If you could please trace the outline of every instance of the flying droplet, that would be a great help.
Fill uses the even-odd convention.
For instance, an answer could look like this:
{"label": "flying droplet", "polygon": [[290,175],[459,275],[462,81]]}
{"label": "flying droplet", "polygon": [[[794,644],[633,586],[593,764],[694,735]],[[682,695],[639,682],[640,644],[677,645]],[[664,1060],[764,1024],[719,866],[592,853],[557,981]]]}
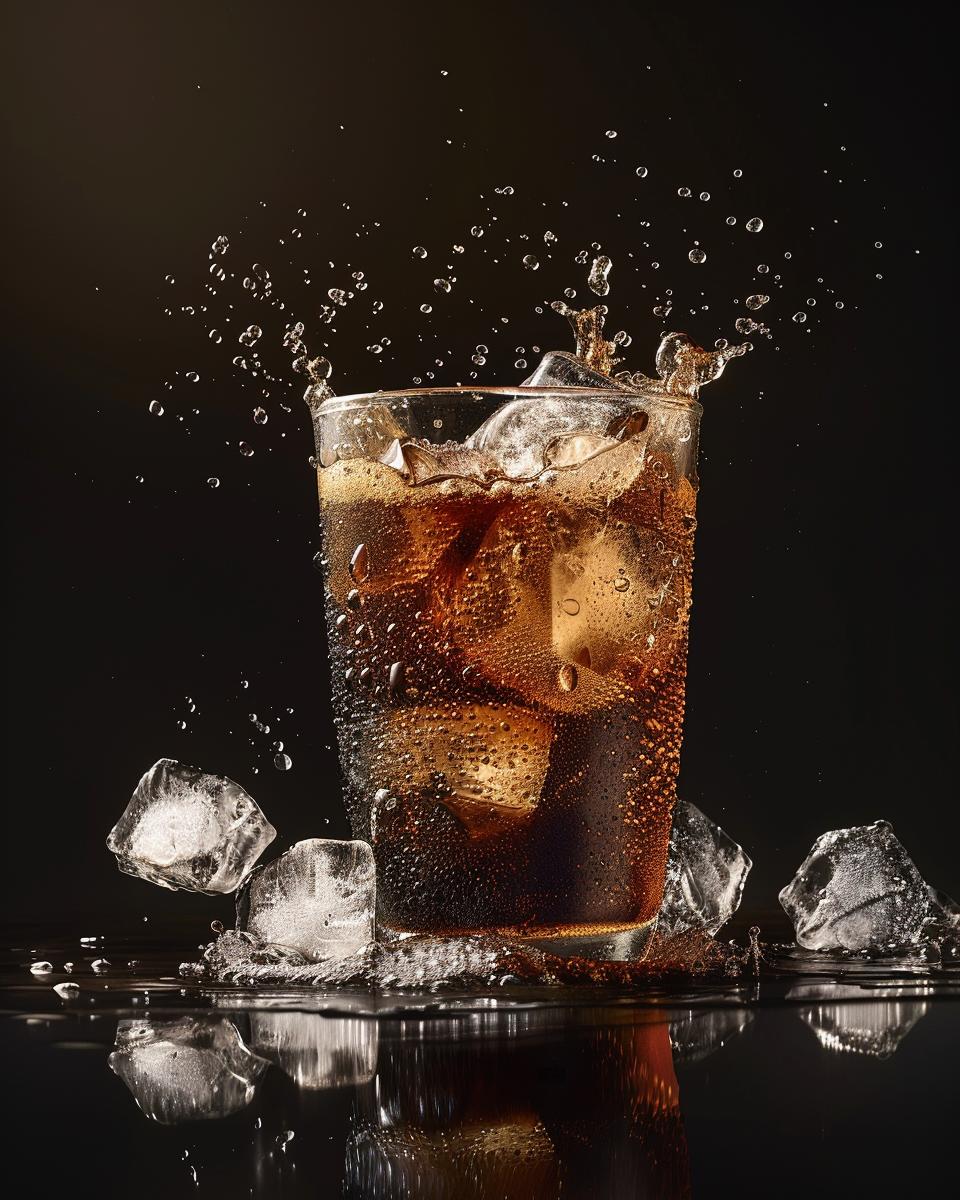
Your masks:
{"label": "flying droplet", "polygon": [[751,232],[758,232],[762,230],[763,226],[763,220],[758,217],[751,217],[746,223],[745,228]]}
{"label": "flying droplet", "polygon": [[734,226],[736,223],[736,217],[730,216],[726,218],[726,224],[729,226]]}
{"label": "flying droplet", "polygon": [[710,200],[710,193],[705,191],[699,194],[699,199],[705,202]]}
{"label": "flying droplet", "polygon": [[635,172],[638,177],[642,178],[646,178],[648,174],[648,169],[644,166],[638,166]]}
{"label": "flying droplet", "polygon": [[799,324],[805,323],[807,319],[807,312],[799,311],[793,315],[792,320]]}
{"label": "flying droplet", "polygon": [[219,478],[215,477],[209,477],[206,482],[210,487],[214,489],[219,488],[220,484]]}
{"label": "flying droplet", "polygon": [[630,580],[625,576],[618,576],[614,582],[614,589],[619,593],[625,593],[631,588]]}
{"label": "flying droplet", "polygon": [[274,765],[277,770],[286,771],[292,767],[292,759],[287,753],[277,753],[274,758]]}
{"label": "flying droplet", "polygon": [[536,271],[539,267],[539,261],[533,254],[528,254],[523,257],[522,261],[525,268],[531,271]]}
{"label": "flying droplet", "polygon": [[186,375],[187,380],[194,383],[198,382],[200,378],[199,374],[195,371],[189,371]]}
{"label": "flying droplet", "polygon": [[433,282],[435,288],[438,292],[447,293],[451,292],[452,285],[449,279],[443,278],[436,278]]}
{"label": "flying droplet", "polygon": [[610,139],[613,139],[617,137],[617,131],[612,129],[605,132],[605,136]]}
{"label": "flying droplet", "polygon": [[755,294],[747,297],[745,303],[746,307],[752,311],[756,311],[770,301],[769,295]]}
{"label": "flying droplet", "polygon": [[153,400],[148,404],[148,410],[152,415],[161,416],[164,414],[164,408],[159,401]]}
{"label": "flying droplet", "polygon": [[268,415],[264,408],[258,406],[253,411],[253,416],[254,422],[260,425],[266,424],[268,420]]}
{"label": "flying droplet", "polygon": [[604,255],[594,258],[588,278],[588,286],[597,296],[606,296],[610,290],[610,285],[608,279],[612,264],[611,259]]}
{"label": "flying droplet", "polygon": [[693,247],[688,254],[688,258],[691,263],[698,264],[703,263],[706,259],[706,253],[698,247]]}
{"label": "flying droplet", "polygon": [[430,314],[433,310],[431,304],[425,303],[420,305],[420,311],[425,314]]}
{"label": "flying droplet", "polygon": [[563,600],[561,605],[562,611],[568,615],[575,616],[580,613],[580,604],[576,599],[568,598]]}
{"label": "flying droplet", "polygon": [[677,192],[678,196],[683,198],[687,198],[691,196],[691,189],[688,187],[680,187]]}
{"label": "flying droplet", "polygon": [[733,176],[736,178],[741,178],[743,173],[741,169],[735,169],[733,172]]}
{"label": "flying droplet", "polygon": [[241,441],[239,444],[240,453],[246,457],[251,457],[254,453],[254,449],[246,441]]}
{"label": "flying droplet", "polygon": [[424,259],[428,256],[428,252],[425,247],[417,245],[413,248],[412,252],[413,256],[420,259]]}

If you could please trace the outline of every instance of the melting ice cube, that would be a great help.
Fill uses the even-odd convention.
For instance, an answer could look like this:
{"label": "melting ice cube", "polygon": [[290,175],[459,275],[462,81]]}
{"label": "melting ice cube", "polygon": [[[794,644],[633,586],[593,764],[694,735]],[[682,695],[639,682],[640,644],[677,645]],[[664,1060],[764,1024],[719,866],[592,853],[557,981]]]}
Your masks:
{"label": "melting ice cube", "polygon": [[366,842],[325,839],[310,839],[300,842],[254,875],[241,901],[241,915],[246,931],[262,941],[292,948],[311,961],[346,957],[374,939],[375,869],[372,850]]}
{"label": "melting ice cube", "polygon": [[752,866],[752,861],[739,845],[692,804],[679,800],[675,807],[668,856],[664,894],[658,921],[658,932],[672,934],[702,927],[713,935],[738,910],[746,877]]}
{"label": "melting ice cube", "polygon": [[330,399],[321,413],[314,411],[314,425],[317,457],[322,466],[329,467],[340,459],[365,458],[378,458],[408,436],[388,404],[357,404],[353,402]]}
{"label": "melting ice cube", "polygon": [[830,831],[818,838],[791,883],[780,892],[779,900],[794,924],[797,942],[806,949],[856,951],[899,947],[923,941],[932,923],[949,923],[950,912],[935,898],[888,822],[879,820],[870,825]]}
{"label": "melting ice cube", "polygon": [[222,1118],[249,1105],[267,1063],[248,1050],[231,1020],[203,1016],[170,1021],[126,1020],[118,1024],[115,1049],[108,1064],[130,1089],[139,1107],[149,1118],[168,1125],[190,1120]]}
{"label": "melting ice cube", "polygon": [[320,1013],[262,1011],[250,1013],[251,1043],[258,1053],[275,1062],[302,1088],[313,1090],[364,1084],[372,1078],[376,1069],[378,1045],[378,1022],[362,1018],[331,1016]]}
{"label": "melting ice cube", "polygon": [[144,775],[119,821],[108,835],[107,846],[116,855],[120,870],[172,890],[183,889],[211,894],[232,892],[240,885],[276,832],[254,800],[238,784],[227,778],[209,774],[169,759],[161,759]]}

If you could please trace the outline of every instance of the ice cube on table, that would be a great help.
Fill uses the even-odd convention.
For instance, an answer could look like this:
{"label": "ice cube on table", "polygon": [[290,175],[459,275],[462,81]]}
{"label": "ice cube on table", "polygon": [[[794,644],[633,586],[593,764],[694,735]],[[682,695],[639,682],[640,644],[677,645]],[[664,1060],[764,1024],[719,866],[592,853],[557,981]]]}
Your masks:
{"label": "ice cube on table", "polygon": [[752,866],[752,861],[740,846],[692,804],[679,799],[675,806],[668,856],[664,894],[658,919],[658,933],[674,934],[701,927],[713,935],[732,917],[739,907],[746,878]]}
{"label": "ice cube on table", "polygon": [[211,894],[231,893],[241,884],[277,833],[252,797],[239,785],[227,778],[206,773],[170,759],[161,759],[144,775],[119,821],[108,835],[107,846],[116,856],[121,871],[173,890],[182,889]]}
{"label": "ice cube on table", "polygon": [[240,902],[242,928],[263,942],[289,947],[311,961],[346,957],[373,940],[376,891],[373,851],[365,841],[309,839],[300,842],[254,875]]}
{"label": "ice cube on table", "polygon": [[791,883],[780,892],[779,899],[794,925],[797,942],[806,949],[855,951],[901,947],[921,941],[928,921],[935,915],[928,887],[889,823],[881,820],[869,825],[831,831],[819,836]]}
{"label": "ice cube on table", "polygon": [[262,1056],[278,1064],[302,1089],[315,1090],[364,1084],[372,1078],[376,1069],[378,1046],[378,1024],[376,1020],[353,1017],[331,1016],[321,1013],[259,1011],[250,1013],[252,1047]]}
{"label": "ice cube on table", "polygon": [[203,1016],[169,1020],[124,1020],[117,1025],[116,1048],[109,1058],[110,1067],[123,1081],[146,1116],[166,1126],[197,1119],[219,1119],[245,1108],[253,1099],[257,1085],[268,1064],[248,1050],[234,1024],[225,1018]]}

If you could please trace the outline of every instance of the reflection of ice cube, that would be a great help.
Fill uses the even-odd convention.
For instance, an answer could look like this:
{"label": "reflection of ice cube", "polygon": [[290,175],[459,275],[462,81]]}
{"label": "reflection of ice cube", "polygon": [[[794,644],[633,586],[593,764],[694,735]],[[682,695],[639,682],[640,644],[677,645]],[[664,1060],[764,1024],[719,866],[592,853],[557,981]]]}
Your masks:
{"label": "reflection of ice cube", "polygon": [[[531,813],[537,804],[548,767],[552,728],[549,722],[534,712],[505,705],[466,704],[454,711],[442,711],[424,706],[406,706],[393,710],[376,746],[377,763],[388,766],[392,779],[405,779],[412,792],[432,794],[456,815],[471,834],[480,835]],[[397,796],[396,789],[387,788],[381,808]]]}
{"label": "reflection of ice cube", "polygon": [[366,842],[312,839],[299,842],[279,858],[268,864],[253,877],[242,902],[246,910],[245,929],[256,938],[295,949],[311,961],[346,957],[374,939],[375,869],[371,848]]}
{"label": "reflection of ice cube", "polygon": [[878,821],[873,824],[828,832],[819,837],[791,883],[780,892],[780,902],[794,924],[797,941],[804,948],[817,950],[891,948],[919,942],[932,908],[928,888],[888,822]]}
{"label": "reflection of ice cube", "polygon": [[301,1012],[259,1011],[250,1013],[252,1047],[262,1056],[275,1062],[302,1088],[312,1090],[363,1084],[372,1078],[376,1068],[378,1041],[377,1021]]}
{"label": "reflection of ice cube", "polygon": [[146,1115],[162,1124],[175,1124],[190,1120],[222,1118],[247,1106],[253,1098],[259,1080],[268,1064],[247,1049],[233,1023],[226,1019],[203,1016],[170,1021],[126,1020],[118,1024],[115,1050],[109,1057],[109,1066],[123,1080]]}
{"label": "reflection of ice cube", "polygon": [[695,928],[704,928],[713,935],[738,910],[746,877],[753,864],[742,848],[692,804],[678,800],[674,811],[663,899],[658,920],[658,931],[672,934]]}
{"label": "reflection of ice cube", "polygon": [[[616,434],[623,436],[622,425],[631,412],[630,405],[621,397],[604,398],[589,396],[548,397],[532,396],[508,401],[483,423],[465,443],[469,449],[481,451],[493,458],[508,478],[521,479],[534,477],[550,465],[575,466],[606,447],[615,445]],[[643,419],[627,429],[627,437],[642,432]]]}
{"label": "reflection of ice cube", "polygon": [[697,1063],[720,1049],[729,1041],[740,1034],[752,1020],[752,1014],[747,1008],[691,1009],[670,1021],[670,1039],[674,1062]]}
{"label": "reflection of ice cube", "polygon": [[107,846],[117,857],[120,870],[176,891],[180,888],[213,894],[232,892],[238,887],[276,833],[254,800],[236,783],[168,759],[161,759],[143,776],[126,809],[107,839]]}
{"label": "reflection of ice cube", "polygon": [[328,467],[341,459],[366,458],[376,459],[388,451],[392,444],[407,437],[405,430],[398,422],[395,413],[385,404],[341,404],[334,398],[313,413],[317,457],[322,466]]}
{"label": "reflection of ice cube", "polygon": [[898,989],[882,989],[882,999],[874,998],[873,989],[868,999],[860,986],[826,983],[794,985],[787,994],[788,999],[807,999],[818,1003],[800,1009],[799,1016],[812,1029],[821,1045],[829,1051],[887,1058],[895,1052],[904,1038],[928,1010],[928,1002],[914,998],[892,999]]}

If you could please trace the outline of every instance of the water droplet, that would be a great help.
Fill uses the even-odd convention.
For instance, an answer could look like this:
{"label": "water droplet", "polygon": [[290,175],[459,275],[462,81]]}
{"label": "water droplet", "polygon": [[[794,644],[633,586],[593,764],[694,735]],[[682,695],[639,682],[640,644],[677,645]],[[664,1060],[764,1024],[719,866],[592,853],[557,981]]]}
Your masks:
{"label": "water droplet", "polygon": [[556,243],[557,239],[557,235],[551,230],[546,230],[543,235],[543,239],[546,244]]}
{"label": "water droplet", "polygon": [[566,692],[571,692],[575,690],[579,682],[577,669],[573,664],[565,663],[560,669],[558,675],[558,682],[561,689]]}
{"label": "water droplet", "polygon": [[706,253],[698,247],[693,247],[688,254],[688,258],[691,263],[698,264],[703,263],[706,259]]}
{"label": "water droplet", "polygon": [[594,258],[588,278],[588,286],[597,296],[606,296],[610,290],[610,285],[608,279],[612,265],[611,258],[602,255]]}
{"label": "water droplet", "polygon": [[362,584],[367,580],[370,572],[369,555],[365,543],[360,543],[355,550],[349,564],[349,572],[355,583]]}
{"label": "water droplet", "polygon": [[165,282],[170,285],[172,285],[175,283],[175,279],[173,275],[167,274],[165,277]]}
{"label": "water droplet", "polygon": [[430,314],[433,310],[431,304],[425,303],[420,305],[420,311],[425,314]]}
{"label": "water droplet", "polygon": [[678,196],[683,198],[687,198],[691,196],[691,189],[688,187],[680,187],[677,192]]}
{"label": "water droplet", "polygon": [[539,267],[539,261],[533,254],[528,254],[523,257],[522,261],[525,268],[532,271],[536,271]]}
{"label": "water droplet", "polygon": [[253,347],[262,335],[262,329],[256,325],[251,325],[239,335],[238,340],[240,343],[248,347]]}
{"label": "water droplet", "polygon": [[614,581],[614,590],[620,593],[625,593],[631,588],[630,580],[625,576],[618,576]]}
{"label": "water droplet", "polygon": [[799,324],[805,323],[807,319],[807,312],[799,311],[793,315],[792,320]]}
{"label": "water droplet", "polygon": [[470,230],[471,235],[477,238],[483,237],[484,233],[484,227],[477,225],[473,225]]}
{"label": "water droplet", "polygon": [[617,131],[612,129],[605,132],[605,136],[610,139],[617,138]]}
{"label": "water droplet", "polygon": [[253,416],[254,422],[260,425],[266,424],[268,420],[268,414],[263,408],[258,406],[253,411]]}
{"label": "water droplet", "polygon": [[763,226],[763,220],[758,217],[752,217],[746,222],[745,227],[749,232],[758,232],[762,230]]}
{"label": "water droplet", "polygon": [[705,202],[710,200],[710,193],[705,191],[699,194],[699,199]]}
{"label": "water droplet", "polygon": [[733,172],[733,176],[736,178],[741,178],[743,173],[741,169],[735,169]]}
{"label": "water droplet", "polygon": [[648,169],[644,166],[638,166],[635,172],[638,177],[642,178],[646,178],[648,174]]}
{"label": "water droplet", "polygon": [[447,293],[451,292],[452,285],[449,279],[443,278],[436,278],[433,282],[435,288],[438,292]]}
{"label": "water droplet", "polygon": [[148,404],[148,410],[152,415],[161,416],[164,414],[164,408],[159,401],[153,400]]}
{"label": "water droplet", "polygon": [[214,489],[219,488],[220,484],[220,479],[217,477],[209,477],[206,482],[210,487]]}
{"label": "water droplet", "polygon": [[561,605],[562,611],[568,615],[575,616],[580,612],[580,605],[578,601],[572,598],[568,598],[563,600]]}
{"label": "water droplet", "polygon": [[405,689],[405,667],[402,661],[392,663],[389,671],[388,684],[389,693],[392,698],[399,698],[403,696]]}
{"label": "water droplet", "polygon": [[839,300],[835,302],[835,307],[838,309],[843,309],[845,303]]}
{"label": "water droplet", "polygon": [[420,259],[424,259],[428,256],[428,252],[425,247],[417,245],[413,248],[412,252],[413,256]]}
{"label": "water droplet", "polygon": [[755,294],[747,297],[745,301],[746,308],[755,311],[770,301],[769,295]]}
{"label": "water droplet", "polygon": [[246,457],[251,457],[254,453],[254,449],[246,441],[241,441],[239,444],[240,453]]}
{"label": "water droplet", "polygon": [[210,329],[208,337],[216,344],[222,344],[222,337],[218,330],[214,329]]}
{"label": "water droplet", "polygon": [[190,371],[186,373],[186,379],[191,382],[194,383],[198,382],[200,378],[199,374],[195,371]]}
{"label": "water droplet", "polygon": [[485,365],[486,361],[487,361],[485,356],[479,353],[472,356],[471,361],[475,364],[480,366]]}
{"label": "water droplet", "polygon": [[730,216],[726,218],[726,224],[729,226],[734,226],[736,223],[736,217]]}
{"label": "water droplet", "polygon": [[516,369],[525,369],[527,366],[527,361],[523,358],[519,358],[515,361],[514,365]]}
{"label": "water droplet", "polygon": [[292,766],[292,759],[287,753],[277,753],[274,758],[273,762],[276,769],[282,771],[288,771]]}
{"label": "water droplet", "polygon": [[874,242],[874,247],[878,249],[882,248],[882,242],[878,241]]}

